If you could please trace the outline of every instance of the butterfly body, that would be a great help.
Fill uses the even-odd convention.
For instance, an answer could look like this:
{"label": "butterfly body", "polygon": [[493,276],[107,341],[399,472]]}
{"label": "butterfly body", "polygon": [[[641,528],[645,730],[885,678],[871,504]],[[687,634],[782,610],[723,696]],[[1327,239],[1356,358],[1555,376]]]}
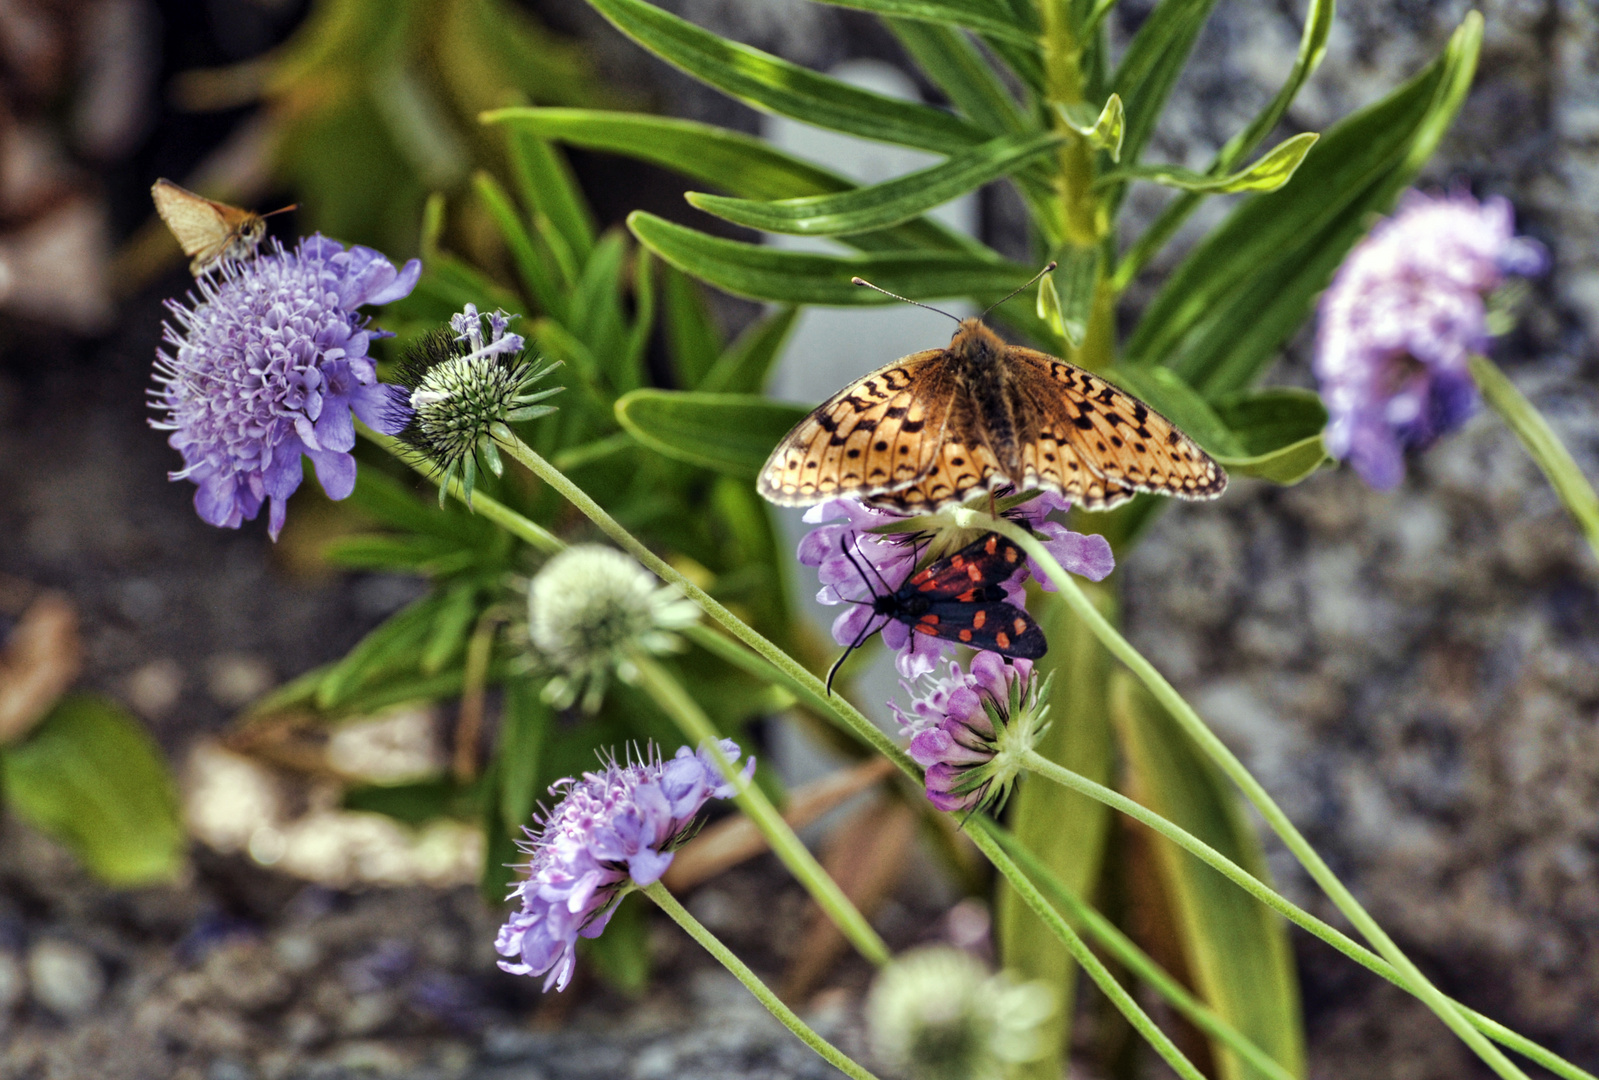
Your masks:
{"label": "butterfly body", "polygon": [[[897,588],[872,589],[872,579],[856,564],[857,572],[872,591],[872,617],[827,676],[830,689],[833,674],[853,650],[892,621],[904,624],[912,633],[951,641],[1014,658],[1039,659],[1048,648],[1041,628],[1024,609],[1008,602],[1004,585],[1023,565],[1026,557],[1014,543],[991,532],[965,548],[912,574]],[[845,540],[840,550],[854,562]]]}
{"label": "butterfly body", "polygon": [[1008,344],[978,318],[962,320],[948,348],[918,352],[867,375],[822,404],[790,432],[770,456],[759,481],[760,494],[781,505],[807,505],[840,496],[856,496],[872,504],[910,513],[926,512],[984,491],[1048,489],[1062,493],[1087,509],[1107,510],[1143,490],[1197,500],[1218,496],[1226,486],[1226,474],[1196,443],[1146,404],[1093,373],[1042,352]]}
{"label": "butterfly body", "polygon": [[191,256],[191,271],[196,277],[224,260],[242,260],[253,255],[266,230],[265,216],[201,196],[165,179],[159,179],[152,185],[152,197],[159,214],[187,255]]}

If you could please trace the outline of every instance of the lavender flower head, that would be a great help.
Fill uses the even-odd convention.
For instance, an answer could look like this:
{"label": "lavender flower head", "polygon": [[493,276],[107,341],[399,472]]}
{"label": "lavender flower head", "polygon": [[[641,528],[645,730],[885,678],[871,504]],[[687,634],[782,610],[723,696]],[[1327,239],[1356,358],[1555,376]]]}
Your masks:
{"label": "lavender flower head", "polygon": [[290,251],[275,243],[273,250],[247,262],[227,262],[196,281],[200,296],[191,306],[167,301],[174,322],[164,324],[165,349],[159,349],[151,405],[166,414],[151,426],[172,432],[167,442],[183,455],[184,467],[169,477],[196,483],[195,508],[204,522],[236,529],[270,501],[269,533],[275,541],[284,525],[287,500],[302,481],[301,454],[310,457],[327,496],[341,500],[352,492],[356,475],[352,413],[370,426],[393,434],[386,393],[366,352],[373,338],[389,335],[366,329],[367,317],[356,312],[359,306],[385,304],[409,295],[420,274],[420,261],[412,260],[398,271],[382,254],[364,247],[345,247],[317,234]]}
{"label": "lavender flower head", "polygon": [[1369,485],[1382,491],[1396,486],[1404,475],[1403,451],[1424,448],[1465,421],[1477,409],[1478,395],[1468,367],[1470,355],[1486,350],[1490,334],[1484,297],[1504,283],[1507,275],[1536,275],[1547,267],[1547,254],[1537,242],[1514,235],[1513,209],[1503,197],[1479,202],[1465,192],[1437,197],[1408,192],[1395,216],[1379,224],[1348,256],[1320,303],[1314,368],[1330,418],[1325,437],[1328,452],[1350,464]]}
{"label": "lavender flower head", "polygon": [[[653,754],[643,761],[620,766],[613,759],[601,773],[585,773],[581,780],[564,780],[551,787],[551,795],[564,792],[560,802],[543,816],[538,832],[527,830],[527,876],[511,893],[522,905],[499,930],[495,949],[508,959],[498,965],[510,974],[545,975],[544,989],[564,990],[574,972],[576,937],[597,938],[626,892],[655,883],[670,865],[676,849],[698,830],[698,814],[708,800],[736,795],[737,787],[725,779],[709,746],[696,753],[683,746],[670,761]],[[728,762],[737,762],[741,752],[735,741],[723,739],[718,745]],[[753,773],[754,759],[748,760],[741,774],[745,782]]]}
{"label": "lavender flower head", "polygon": [[[880,533],[868,531],[906,519],[900,514],[866,505],[855,499],[832,499],[808,509],[803,520],[819,525],[802,539],[797,552],[800,564],[817,567],[821,587],[816,599],[825,606],[848,605],[832,624],[833,639],[842,645],[857,644],[864,631],[876,628],[870,605],[873,595],[897,589],[913,571],[918,555],[929,560],[960,549],[982,536],[985,530],[949,528],[932,535]],[[1114,569],[1114,556],[1104,536],[1078,534],[1047,518],[1054,511],[1067,509],[1071,503],[1054,493],[1042,492],[1005,510],[1002,515],[1042,535],[1045,546],[1066,570],[1099,582]],[[958,647],[956,643],[911,632],[903,623],[888,620],[881,628],[885,644],[896,653],[896,666],[902,678],[913,679],[932,670],[939,656]],[[1030,573],[1046,590],[1054,588],[1031,557],[1024,570],[1004,584],[1007,602],[1025,608],[1025,583]]]}
{"label": "lavender flower head", "polygon": [[1032,662],[1022,659],[1010,661],[992,652],[979,652],[967,668],[951,661],[942,677],[924,677],[917,686],[901,684],[912,697],[908,713],[895,702],[888,703],[909,741],[908,754],[925,769],[926,795],[942,811],[968,811],[1000,806],[1024,766],[1023,758],[1047,728],[1049,680],[1035,680]]}

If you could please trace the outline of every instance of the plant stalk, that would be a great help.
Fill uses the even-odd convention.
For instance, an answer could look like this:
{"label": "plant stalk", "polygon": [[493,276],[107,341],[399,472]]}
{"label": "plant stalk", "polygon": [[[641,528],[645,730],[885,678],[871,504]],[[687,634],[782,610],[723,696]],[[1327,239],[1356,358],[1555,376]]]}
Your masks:
{"label": "plant stalk", "polygon": [[855,1080],[878,1080],[875,1076],[824,1039],[808,1026],[735,955],[700,923],[658,881],[642,890],[698,943],[720,962],[787,1028],[830,1064]]}
{"label": "plant stalk", "polygon": [[1583,533],[1590,547],[1599,559],[1599,497],[1546,419],[1488,357],[1474,354],[1469,358],[1470,370],[1476,384],[1491,408],[1503,419],[1542,471],[1569,513]]}
{"label": "plant stalk", "polygon": [[1076,583],[1032,533],[1007,520],[962,508],[951,513],[970,518],[1016,542],[1043,568],[1067,603],[1114,655],[1138,677],[1196,744],[1231,778],[1329,898],[1371,944],[1405,978],[1406,988],[1430,1007],[1484,1062],[1505,1080],[1528,1080],[1527,1075],[1467,1021],[1455,1004],[1433,985],[1383,930],[1331,870],[1266,791],[1169,682],[1098,611]]}
{"label": "plant stalk", "polygon": [[746,782],[718,746],[720,736],[705,713],[671,674],[651,657],[637,652],[630,658],[639,671],[639,684],[674,721],[694,747],[709,747],[728,781],[738,789],[734,800],[765,837],[772,850],[851,943],[866,958],[879,966],[891,960],[890,950],[863,915],[800,840],[760,788]]}

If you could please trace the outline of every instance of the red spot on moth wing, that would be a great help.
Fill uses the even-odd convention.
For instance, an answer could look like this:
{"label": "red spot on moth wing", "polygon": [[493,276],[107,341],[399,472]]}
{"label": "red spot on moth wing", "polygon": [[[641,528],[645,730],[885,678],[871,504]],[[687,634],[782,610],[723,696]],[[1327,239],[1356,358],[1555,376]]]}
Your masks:
{"label": "red spot on moth wing", "polygon": [[911,628],[915,631],[930,636],[938,636],[938,631],[935,627],[922,623],[917,623]]}
{"label": "red spot on moth wing", "polygon": [[920,622],[929,625],[937,626],[940,620],[936,613],[928,613],[920,616]]}
{"label": "red spot on moth wing", "polygon": [[982,582],[986,576],[980,566],[974,564],[966,568],[968,575],[973,582]]}
{"label": "red spot on moth wing", "polygon": [[1000,537],[996,534],[990,534],[985,544],[985,550],[987,554],[992,555],[996,552]]}
{"label": "red spot on moth wing", "polygon": [[995,640],[1001,649],[1008,649],[1011,644],[1009,636],[1002,631],[995,635]]}
{"label": "red spot on moth wing", "polygon": [[986,625],[988,611],[979,609],[975,614],[973,618],[972,624],[975,629],[981,629]]}
{"label": "red spot on moth wing", "polygon": [[972,639],[973,635],[971,629],[961,629],[958,633],[959,640],[963,643],[969,643]]}

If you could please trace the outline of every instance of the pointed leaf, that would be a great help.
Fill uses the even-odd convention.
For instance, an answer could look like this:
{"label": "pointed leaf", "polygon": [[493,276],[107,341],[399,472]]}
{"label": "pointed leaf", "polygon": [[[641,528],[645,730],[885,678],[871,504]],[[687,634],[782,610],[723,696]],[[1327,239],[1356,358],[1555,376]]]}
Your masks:
{"label": "pointed leaf", "polygon": [[1096,116],[1088,105],[1066,106],[1057,106],[1062,116],[1070,127],[1086,138],[1093,147],[1106,151],[1114,162],[1120,161],[1125,135],[1125,115],[1122,100],[1117,94],[1111,93],[1103,109]]}
{"label": "pointed leaf", "polygon": [[1035,12],[1030,8],[1022,8],[1033,17],[1024,19],[1018,18],[1016,10],[993,0],[821,0],[828,4],[871,12],[885,18],[894,17],[930,23],[942,26],[956,26],[985,33],[1024,46],[1036,48],[1040,30]]}
{"label": "pointed leaf", "polygon": [[762,390],[786,343],[799,314],[799,309],[791,305],[780,309],[751,325],[722,354],[696,389],[706,392],[756,393]]}
{"label": "pointed leaf", "polygon": [[1085,339],[1097,285],[1100,254],[1098,247],[1068,247],[1061,253],[1056,270],[1044,276],[1040,283],[1037,313],[1074,349],[1080,347]]}
{"label": "pointed leaf", "polygon": [[1171,365],[1204,395],[1214,398],[1248,385],[1301,323],[1343,257],[1368,227],[1371,213],[1386,211],[1430,155],[1458,109],[1471,80],[1482,38],[1482,18],[1475,12],[1467,15],[1442,56],[1412,81],[1327,131],[1307,156],[1291,188],[1250,198],[1184,260],[1146,310],[1126,349],[1127,361]]}
{"label": "pointed leaf", "polygon": [[987,131],[1018,133],[1039,129],[1037,122],[1020,108],[989,62],[967,35],[952,27],[910,20],[889,18],[884,22],[928,78],[972,121]]}
{"label": "pointed leaf", "polygon": [[[507,108],[483,114],[483,121],[505,124],[588,149],[630,156],[681,173],[745,199],[782,199],[848,191],[856,187],[850,180],[777,150],[764,140],[712,125],[657,116],[595,110],[544,108]],[[935,222],[920,218],[884,232],[850,237],[850,245],[871,250],[920,249],[967,250],[972,245]]]}
{"label": "pointed leaf", "polygon": [[[1151,835],[1185,958],[1199,996],[1263,1051],[1297,1077],[1305,1074],[1302,1020],[1292,954],[1283,919],[1204,864],[1162,837]],[[1125,671],[1112,678],[1111,713],[1126,761],[1129,795],[1194,834],[1269,884],[1265,855],[1231,785],[1141,685]],[[1259,1080],[1260,1074],[1219,1041],[1211,1043],[1222,1080]]]}
{"label": "pointed leaf", "polygon": [[954,253],[932,252],[844,257],[787,251],[714,237],[637,210],[627,220],[638,240],[666,261],[730,293],[755,299],[846,306],[863,306],[893,302],[875,291],[851,285],[851,277],[859,276],[900,295],[920,300],[959,296],[998,297],[1029,282],[1035,272],[1018,264]]}
{"label": "pointed leaf", "polygon": [[111,701],[83,694],[63,697],[25,739],[0,751],[0,786],[9,808],[29,823],[60,840],[98,877],[115,886],[147,885],[174,880],[182,869],[186,844],[175,787],[159,749],[137,720]]}
{"label": "pointed leaf", "polygon": [[644,48],[696,78],[757,109],[869,139],[939,152],[986,141],[987,133],[956,116],[931,107],[867,91],[718,36],[640,0],[588,0],[597,11]]}
{"label": "pointed leaf", "polygon": [[593,218],[575,178],[563,157],[546,142],[528,130],[511,130],[508,141],[511,161],[522,198],[529,210],[546,219],[561,238],[577,264],[586,262],[591,252],[597,233]]}
{"label": "pointed leaf", "polygon": [[689,192],[686,197],[693,206],[748,228],[787,234],[820,236],[845,235],[887,228],[910,220],[1048,154],[1062,137],[1051,132],[1026,135],[1006,135],[954,155],[942,163],[888,181],[836,194],[764,202]]}
{"label": "pointed leaf", "polygon": [[617,420],[640,443],[670,457],[738,477],[753,479],[781,438],[810,411],[804,407],[771,401],[753,394],[721,394],[640,389],[619,398],[615,405]]}
{"label": "pointed leaf", "polygon": [[1216,414],[1233,432],[1241,450],[1237,456],[1217,458],[1230,472],[1261,477],[1286,486],[1297,484],[1330,460],[1321,436],[1327,424],[1327,411],[1318,396],[1310,391],[1292,388],[1275,388],[1238,394],[1216,403]]}
{"label": "pointed leaf", "polygon": [[1161,0],[1140,26],[1113,75],[1111,88],[1126,104],[1125,133],[1122,154],[1130,162],[1138,162],[1198,36],[1216,0]]}
{"label": "pointed leaf", "polygon": [[1160,165],[1136,165],[1099,177],[1095,186],[1109,185],[1131,179],[1142,179],[1194,192],[1215,193],[1233,193],[1249,191],[1269,192],[1277,190],[1288,182],[1319,137],[1318,133],[1302,133],[1279,144],[1251,166],[1229,175],[1217,176],[1202,174],[1181,167]]}

